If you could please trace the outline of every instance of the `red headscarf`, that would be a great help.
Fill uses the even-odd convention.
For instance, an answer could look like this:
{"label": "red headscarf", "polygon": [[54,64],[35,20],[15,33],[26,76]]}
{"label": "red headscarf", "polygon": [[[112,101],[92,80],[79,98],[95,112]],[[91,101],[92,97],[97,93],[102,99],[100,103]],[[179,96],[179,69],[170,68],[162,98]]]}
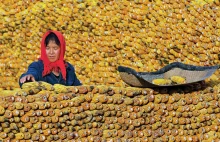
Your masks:
{"label": "red headscarf", "polygon": [[[48,74],[54,69],[57,71],[61,71],[61,73],[63,77],[63,79],[67,80],[66,79],[66,70],[64,58],[66,47],[66,45],[64,37],[65,36],[61,35],[63,34],[57,31],[53,31],[51,30],[49,31],[48,31],[43,35],[41,43],[41,58],[40,56],[39,60],[42,60],[44,65],[44,69],[42,75],[44,76]],[[58,60],[54,62],[50,62],[47,57],[46,52],[46,46],[45,41],[46,37],[51,33],[54,33],[58,38],[60,42],[60,55]]]}

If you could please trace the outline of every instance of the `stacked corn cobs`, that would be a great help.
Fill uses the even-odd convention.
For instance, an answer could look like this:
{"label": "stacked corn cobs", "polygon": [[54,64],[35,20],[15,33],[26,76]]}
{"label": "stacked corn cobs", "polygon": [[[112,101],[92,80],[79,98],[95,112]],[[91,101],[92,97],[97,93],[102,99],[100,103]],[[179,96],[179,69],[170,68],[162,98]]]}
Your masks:
{"label": "stacked corn cobs", "polygon": [[0,96],[0,139],[7,141],[54,141],[99,142],[103,141],[116,142],[162,142],[181,142],[185,141],[198,142],[203,141],[209,142],[213,140],[220,141],[220,121],[219,123],[220,115],[219,101],[220,97],[220,84],[210,87],[206,87],[201,84],[201,88],[196,88],[199,84],[191,86],[191,89],[187,88],[182,88],[168,89],[164,88],[157,90],[147,88],[141,89],[130,87],[123,88],[121,87],[111,87],[104,85],[99,85],[93,86],[89,85],[68,87],[61,85],[53,85],[43,82],[33,82],[24,84],[23,89],[12,91]]}
{"label": "stacked corn cobs", "polygon": [[[142,89],[129,87],[122,81],[117,71],[117,65],[123,65],[133,68],[137,71],[155,71],[172,62],[177,61],[193,65],[208,66],[220,64],[220,13],[219,0],[158,0],[154,1],[146,0],[107,0],[103,1],[93,0],[77,0],[17,1],[1,0],[0,11],[0,108],[0,139],[7,141],[84,141],[184,141],[211,141],[220,139],[219,91],[219,70],[206,81],[206,86],[199,83],[181,88]],[[84,85],[80,87],[68,87],[57,85],[51,86],[42,82],[38,82],[22,89],[18,89],[18,79],[21,74],[26,71],[28,66],[32,61],[36,61],[40,54],[40,43],[42,35],[49,29],[62,31],[66,39],[67,48],[65,59],[74,65],[78,77]]]}
{"label": "stacked corn cobs", "polygon": [[[85,84],[103,84],[124,87],[127,85],[121,80],[116,67],[120,65],[131,67],[138,71],[148,72],[157,70],[172,62],[177,61],[191,65],[208,66],[220,64],[219,60],[220,56],[220,19],[219,0],[155,0],[105,0],[101,1],[95,0],[64,0],[60,1],[52,0],[43,1],[23,0],[6,1],[1,0],[0,11],[0,76],[1,78],[0,87],[4,89],[13,89],[18,87],[18,77],[27,70],[28,65],[32,62],[37,60],[40,54],[40,42],[43,34],[49,29],[61,31],[65,36],[67,47],[65,58],[68,62],[72,63],[75,67],[78,78]],[[219,70],[215,73],[219,76]]]}

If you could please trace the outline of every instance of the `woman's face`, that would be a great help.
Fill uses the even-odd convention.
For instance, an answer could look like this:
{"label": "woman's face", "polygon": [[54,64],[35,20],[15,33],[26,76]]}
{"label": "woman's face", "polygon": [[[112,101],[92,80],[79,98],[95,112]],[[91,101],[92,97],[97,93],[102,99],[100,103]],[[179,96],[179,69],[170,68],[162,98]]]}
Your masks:
{"label": "woman's face", "polygon": [[56,44],[56,42],[52,40],[51,39],[46,47],[46,52],[48,59],[50,62],[54,62],[58,60],[60,55],[60,46]]}

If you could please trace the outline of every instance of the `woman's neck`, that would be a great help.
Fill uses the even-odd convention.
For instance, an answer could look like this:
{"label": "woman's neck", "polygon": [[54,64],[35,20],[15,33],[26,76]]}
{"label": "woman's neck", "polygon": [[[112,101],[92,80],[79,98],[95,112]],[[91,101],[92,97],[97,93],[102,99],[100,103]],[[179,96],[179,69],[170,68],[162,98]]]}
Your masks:
{"label": "woman's neck", "polygon": [[59,71],[54,71],[53,69],[52,73],[56,76],[59,76]]}

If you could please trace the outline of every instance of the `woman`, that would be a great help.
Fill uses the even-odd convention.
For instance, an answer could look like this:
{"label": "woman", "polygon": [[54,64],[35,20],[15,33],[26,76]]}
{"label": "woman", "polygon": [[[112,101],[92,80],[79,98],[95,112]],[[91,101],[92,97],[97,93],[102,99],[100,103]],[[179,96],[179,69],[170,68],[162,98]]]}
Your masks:
{"label": "woman", "polygon": [[27,72],[21,75],[19,82],[20,87],[21,87],[23,83],[33,81],[44,81],[53,85],[56,84],[62,84],[68,86],[76,86],[81,85],[81,83],[77,78],[76,76],[74,67],[69,63],[64,61],[64,57],[66,48],[64,36],[59,32],[50,30],[44,34],[41,43],[41,56],[38,61],[34,62],[29,65],[28,70]]}

